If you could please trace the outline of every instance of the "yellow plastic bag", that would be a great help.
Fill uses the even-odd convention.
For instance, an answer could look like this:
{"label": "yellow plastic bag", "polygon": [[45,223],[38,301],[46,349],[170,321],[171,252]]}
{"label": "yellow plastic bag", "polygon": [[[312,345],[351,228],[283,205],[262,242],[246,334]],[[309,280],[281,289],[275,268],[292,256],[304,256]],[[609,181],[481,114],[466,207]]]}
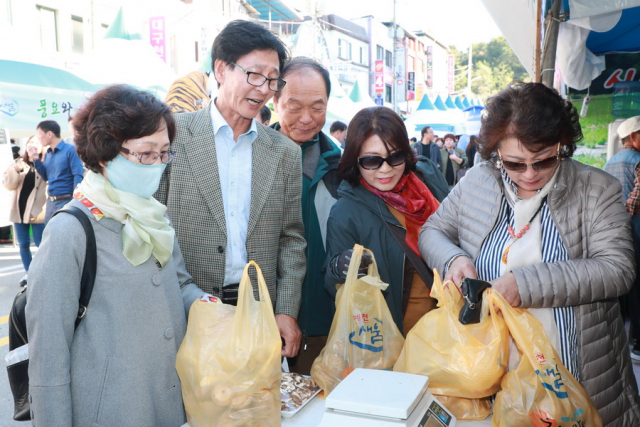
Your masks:
{"label": "yellow plastic bag", "polygon": [[[252,260],[245,268],[239,288],[237,306],[204,302],[196,300],[190,309],[187,333],[178,352],[176,366],[182,385],[182,392],[188,421],[191,427],[264,426],[273,427],[281,425],[280,407],[281,355],[281,341],[267,287],[260,269]],[[260,301],[255,301],[248,272],[250,265],[256,267]]]}
{"label": "yellow plastic bag", "polygon": [[490,397],[479,399],[468,399],[457,397],[435,395],[439,402],[455,416],[457,420],[485,420],[491,413],[491,399]]}
{"label": "yellow plastic bag", "polygon": [[312,365],[311,376],[327,396],[354,368],[382,369],[391,370],[404,344],[404,338],[395,324],[382,293],[389,286],[380,280],[375,258],[369,268],[367,276],[358,279],[358,270],[364,250],[373,257],[373,253],[355,244],[345,283],[338,291],[336,302],[336,311],[326,345]]}
{"label": "yellow plastic bag", "polygon": [[508,332],[502,317],[496,313],[492,305],[483,297],[481,319],[479,324],[462,325],[457,318],[465,302],[452,281],[442,284],[439,274],[434,269],[434,282],[430,295],[438,300],[438,308],[425,314],[408,334],[403,350],[394,368],[395,371],[429,376],[429,387],[433,394],[473,399],[491,396],[499,390],[501,380],[507,369],[508,361]]}
{"label": "yellow plastic bag", "polygon": [[501,311],[510,333],[522,354],[517,369],[507,372],[502,381],[502,389],[497,395],[494,403],[492,427],[531,426],[535,427],[562,426],[602,427],[601,418],[586,392],[566,368],[551,344],[540,323],[525,309],[511,307],[499,293],[489,290],[485,294]]}

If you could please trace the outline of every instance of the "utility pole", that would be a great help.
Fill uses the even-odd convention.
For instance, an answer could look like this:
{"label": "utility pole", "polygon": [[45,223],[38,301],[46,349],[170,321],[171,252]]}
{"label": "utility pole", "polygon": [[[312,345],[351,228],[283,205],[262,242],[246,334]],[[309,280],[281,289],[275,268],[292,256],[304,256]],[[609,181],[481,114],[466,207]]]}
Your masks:
{"label": "utility pole", "polygon": [[397,78],[396,73],[396,62],[397,64],[396,51],[397,34],[396,25],[396,0],[393,0],[393,16],[392,41],[393,45],[392,50],[392,72],[393,76],[392,87],[392,95],[393,111],[398,112],[396,96],[396,82]]}
{"label": "utility pole", "polygon": [[472,45],[471,42],[469,46],[468,59],[468,71],[467,92],[467,96],[470,97],[471,95],[471,90],[472,70]]}
{"label": "utility pole", "polygon": [[546,87],[553,87],[556,56],[557,45],[559,29],[559,24],[561,1],[559,0],[555,0],[548,14],[545,27],[545,32],[544,47],[542,52],[541,81]]}

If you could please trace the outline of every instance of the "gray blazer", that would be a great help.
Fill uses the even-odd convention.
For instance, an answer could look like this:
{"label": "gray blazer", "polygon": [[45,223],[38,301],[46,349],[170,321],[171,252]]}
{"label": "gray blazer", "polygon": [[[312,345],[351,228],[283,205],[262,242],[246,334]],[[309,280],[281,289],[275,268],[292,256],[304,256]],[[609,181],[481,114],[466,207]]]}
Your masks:
{"label": "gray blazer", "polygon": [[135,268],[122,255],[122,224],[109,218],[97,221],[81,203],[73,200],[72,204],[82,208],[92,221],[96,239],[98,261],[96,281],[86,316],[74,334],[74,324],[78,309],[81,273],[85,256],[85,233],[77,219],[70,215],[62,214],[53,218],[45,229],[43,240],[30,268],[26,317],[29,340],[31,409],[34,426],[56,427],[60,426],[179,427],[185,422],[180,383],[175,367],[176,355],[185,333],[189,307],[202,293],[186,271],[177,240],[174,246],[173,257],[164,268],[158,268],[153,257]]}
{"label": "gray blazer", "polygon": [[[297,318],[300,305],[301,290],[306,271],[304,228],[301,210],[302,178],[301,150],[296,144],[275,130],[258,124],[258,135],[252,146],[252,169],[251,202],[246,245],[248,259],[258,263],[263,273],[276,314],[285,314]],[[204,291],[217,294],[213,287],[221,287],[224,282],[227,240],[225,215],[219,176],[210,105],[203,110],[176,115],[177,134],[172,146],[177,152],[175,159],[167,166],[155,197],[168,208],[168,215],[174,223],[177,236],[183,250],[187,269]],[[257,286],[254,293],[257,298]]]}

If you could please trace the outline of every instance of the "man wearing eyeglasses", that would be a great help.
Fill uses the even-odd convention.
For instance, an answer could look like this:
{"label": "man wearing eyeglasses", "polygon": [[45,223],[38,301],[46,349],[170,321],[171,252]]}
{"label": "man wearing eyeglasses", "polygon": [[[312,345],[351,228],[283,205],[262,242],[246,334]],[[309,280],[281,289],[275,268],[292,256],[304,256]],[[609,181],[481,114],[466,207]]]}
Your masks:
{"label": "man wearing eyeglasses", "polygon": [[326,254],[325,242],[327,222],[331,208],[337,199],[337,190],[340,183],[337,170],[341,155],[341,151],[322,130],[326,122],[326,112],[331,87],[329,72],[313,59],[298,57],[287,63],[282,71],[282,78],[288,82],[285,88],[274,95],[274,107],[279,116],[279,122],[275,123],[272,127],[291,139],[302,148],[302,211],[307,243],[307,270],[302,291],[301,307],[298,321],[303,337],[301,350],[297,358],[288,360],[291,371],[309,375],[312,363],[325,345],[335,311],[335,304],[324,288],[324,277],[322,269]]}
{"label": "man wearing eyeglasses", "polygon": [[[286,84],[280,74],[288,55],[284,44],[263,26],[247,21],[231,21],[217,37],[212,48],[213,75],[218,83],[218,96],[205,108],[196,112],[176,115],[177,133],[174,143],[176,158],[165,170],[156,198],[168,206],[168,213],[173,222],[188,270],[203,290],[219,297],[227,304],[237,304],[239,283],[246,263],[253,259],[261,267],[275,311],[276,319],[284,344],[282,356],[292,357],[298,353],[301,335],[296,320],[299,311],[301,289],[306,269],[304,232],[301,211],[302,175],[300,149],[285,136],[258,123],[255,118],[270,98]],[[257,286],[253,291],[257,298]]]}

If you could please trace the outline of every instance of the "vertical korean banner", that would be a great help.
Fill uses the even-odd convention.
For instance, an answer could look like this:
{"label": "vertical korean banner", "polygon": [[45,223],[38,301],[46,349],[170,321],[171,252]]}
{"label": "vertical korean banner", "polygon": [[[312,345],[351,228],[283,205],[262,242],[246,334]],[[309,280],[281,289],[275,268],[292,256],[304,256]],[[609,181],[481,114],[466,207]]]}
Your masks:
{"label": "vertical korean banner", "polygon": [[452,55],[448,55],[447,80],[448,78],[448,93],[450,94],[454,92],[455,92],[455,71],[454,56]]}
{"label": "vertical korean banner", "polygon": [[426,61],[427,75],[426,84],[429,89],[433,88],[433,46],[427,46],[426,51]]}
{"label": "vertical korean banner", "polygon": [[411,71],[412,72],[408,72],[408,75],[406,89],[406,101],[415,100],[416,96],[415,91],[415,72]]}
{"label": "vertical korean banner", "polygon": [[424,83],[418,83],[416,86],[416,96],[415,100],[417,101],[421,101],[423,98],[425,94],[425,87]]}
{"label": "vertical korean banner", "polygon": [[150,42],[152,46],[156,52],[165,63],[167,62],[166,54],[165,29],[165,17],[152,17],[149,19],[150,31]]}
{"label": "vertical korean banner", "polygon": [[384,60],[375,60],[375,94],[384,94],[385,90],[384,75]]}

